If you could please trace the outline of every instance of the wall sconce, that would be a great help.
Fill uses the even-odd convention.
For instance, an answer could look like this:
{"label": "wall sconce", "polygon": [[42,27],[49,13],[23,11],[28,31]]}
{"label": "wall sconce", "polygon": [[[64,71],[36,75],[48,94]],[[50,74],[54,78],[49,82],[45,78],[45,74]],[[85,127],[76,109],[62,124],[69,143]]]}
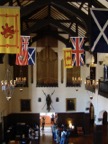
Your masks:
{"label": "wall sconce", "polygon": [[98,88],[98,84],[99,84],[98,80],[86,79],[85,84],[86,86],[91,87]]}
{"label": "wall sconce", "polygon": [[100,123],[103,119],[102,118],[98,118],[98,120]]}
{"label": "wall sconce", "polygon": [[92,94],[90,97],[91,101],[93,98]]}
{"label": "wall sconce", "polygon": [[82,78],[80,77],[72,77],[72,84],[76,86],[79,85],[81,85],[82,81]]}
{"label": "wall sconce", "polygon": [[90,64],[86,64],[86,65],[88,68]]}
{"label": "wall sconce", "polygon": [[88,108],[87,106],[85,110],[87,111],[90,110],[89,106]]}
{"label": "wall sconce", "polygon": [[99,64],[102,65],[103,63],[103,61],[99,61]]}
{"label": "wall sconce", "polygon": [[56,98],[56,102],[59,102],[59,98],[57,96]]}
{"label": "wall sconce", "polygon": [[68,121],[69,128],[74,129],[75,128],[71,121]]}
{"label": "wall sconce", "polygon": [[38,102],[41,102],[41,98],[38,98]]}
{"label": "wall sconce", "polygon": [[92,85],[96,88],[98,88],[98,80],[92,80]]}
{"label": "wall sconce", "polygon": [[1,88],[5,95],[7,100],[9,101],[12,97],[14,90],[14,89],[16,85],[16,81],[12,79],[12,75],[11,74],[10,68],[7,68],[7,69],[4,80],[1,81]]}

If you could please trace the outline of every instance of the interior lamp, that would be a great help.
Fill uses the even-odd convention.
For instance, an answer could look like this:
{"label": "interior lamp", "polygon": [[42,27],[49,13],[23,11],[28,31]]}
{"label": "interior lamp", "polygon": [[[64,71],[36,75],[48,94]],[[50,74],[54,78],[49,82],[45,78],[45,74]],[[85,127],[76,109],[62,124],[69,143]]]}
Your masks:
{"label": "interior lamp", "polygon": [[23,72],[21,68],[20,71],[20,73],[18,77],[16,77],[15,83],[16,81],[16,86],[24,86],[26,83],[26,77],[23,76]]}
{"label": "interior lamp", "polygon": [[15,80],[12,80],[11,75],[10,69],[8,67],[7,69],[4,80],[1,80],[1,88],[5,95],[7,100],[10,100],[12,97],[15,86]]}

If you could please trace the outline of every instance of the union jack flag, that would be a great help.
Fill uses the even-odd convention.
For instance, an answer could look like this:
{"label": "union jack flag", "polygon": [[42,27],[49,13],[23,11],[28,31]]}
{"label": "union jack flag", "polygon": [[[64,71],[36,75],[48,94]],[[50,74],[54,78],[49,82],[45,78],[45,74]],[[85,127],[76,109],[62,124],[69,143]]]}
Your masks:
{"label": "union jack flag", "polygon": [[70,38],[72,45],[72,66],[80,66],[84,65],[84,51],[83,47],[84,41],[84,37],[70,37]]}

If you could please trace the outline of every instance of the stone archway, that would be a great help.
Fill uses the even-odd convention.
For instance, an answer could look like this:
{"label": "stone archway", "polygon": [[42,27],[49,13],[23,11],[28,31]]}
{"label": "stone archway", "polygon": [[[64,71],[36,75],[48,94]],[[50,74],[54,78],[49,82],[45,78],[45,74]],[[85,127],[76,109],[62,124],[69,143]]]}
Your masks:
{"label": "stone archway", "polygon": [[93,125],[94,125],[94,107],[92,103],[90,103],[90,111],[89,109],[90,117],[90,124]]}
{"label": "stone archway", "polygon": [[107,124],[107,111],[105,110],[101,110],[103,111],[100,111],[98,119],[101,120],[102,124],[105,125]]}
{"label": "stone archway", "polygon": [[103,125],[107,125],[107,113],[108,112],[104,111],[103,116],[103,123],[102,121]]}

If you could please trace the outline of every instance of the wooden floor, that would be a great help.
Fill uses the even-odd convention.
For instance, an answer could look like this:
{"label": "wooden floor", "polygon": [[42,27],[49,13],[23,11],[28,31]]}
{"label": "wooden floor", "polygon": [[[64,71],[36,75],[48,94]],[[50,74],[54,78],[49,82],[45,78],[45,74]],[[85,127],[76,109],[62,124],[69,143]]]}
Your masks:
{"label": "wooden floor", "polygon": [[[69,144],[108,144],[108,126],[104,128],[103,126],[103,141],[102,143],[98,143],[94,142],[94,132],[91,128],[91,131],[89,135],[80,136],[74,137],[69,138]],[[52,137],[52,135],[51,126],[45,126],[45,129],[43,130],[40,129],[40,138],[39,142],[38,140],[31,141],[30,144],[56,144]],[[14,144],[18,144],[20,143],[16,143]],[[11,144],[10,142],[9,144]]]}
{"label": "wooden floor", "polygon": [[[39,144],[55,144],[54,140],[52,138],[51,127],[45,127],[44,131],[41,131],[40,142]],[[69,144],[92,144],[93,142],[93,134],[89,134],[91,135],[85,136],[73,137],[69,139]]]}
{"label": "wooden floor", "polygon": [[[69,140],[69,144],[93,144],[94,142],[94,135],[93,134],[95,133],[91,132],[90,134],[85,136],[71,137]],[[52,138],[52,135],[51,128],[52,127],[49,126],[45,127],[44,131],[41,130],[40,136],[40,140],[39,144],[56,144]],[[103,144],[108,144],[108,127],[107,130],[103,131],[105,132],[103,136]]]}

